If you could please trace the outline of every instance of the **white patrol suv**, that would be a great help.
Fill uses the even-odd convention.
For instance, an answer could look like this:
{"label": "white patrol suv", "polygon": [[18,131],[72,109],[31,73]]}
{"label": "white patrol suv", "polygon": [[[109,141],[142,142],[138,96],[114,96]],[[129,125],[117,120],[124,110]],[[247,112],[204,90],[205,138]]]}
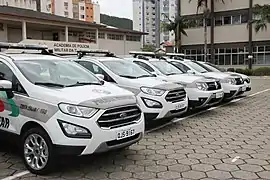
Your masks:
{"label": "white patrol suv", "polygon": [[205,77],[210,77],[219,79],[221,83],[224,93],[224,101],[229,101],[233,99],[238,96],[242,95],[246,90],[246,86],[245,86],[243,78],[240,76],[232,74],[228,74],[219,72],[209,72],[196,61],[190,60],[186,60],[188,59],[182,60],[170,59],[169,61],[184,72],[191,74],[201,75]]}
{"label": "white patrol suv", "polygon": [[[0,130],[6,134],[10,133],[16,135],[20,138],[21,152],[25,165],[32,173],[41,174],[45,174],[52,170],[58,155],[84,155],[102,152],[114,149],[126,147],[140,140],[144,133],[144,117],[136,102],[136,98],[133,93],[112,84],[100,80],[93,74],[78,64],[74,62],[66,60],[48,53],[45,47],[19,44],[0,43],[0,48],[9,48],[5,53],[0,53]],[[8,52],[11,48],[19,49],[23,49],[24,53],[12,53]],[[42,53],[36,51],[35,54],[27,52],[27,49],[31,50],[42,50]]]}
{"label": "white patrol suv", "polygon": [[144,53],[146,52],[134,52],[134,51],[129,54],[133,54],[135,58],[124,58],[130,60],[135,63],[139,65],[143,68],[156,75],[160,78],[177,84],[181,84],[185,87],[189,100],[189,108],[200,108],[208,106],[212,106],[222,101],[224,95],[223,90],[219,81],[213,78],[205,78],[202,76],[198,76],[185,74],[180,70],[172,64],[165,60],[157,59],[153,59],[146,57],[151,52]]}
{"label": "white patrol suv", "polygon": [[168,82],[163,81],[153,75],[139,66],[131,62],[115,57],[105,50],[98,52],[100,54],[104,53],[103,57],[97,57],[96,53],[98,51],[88,51],[80,52],[78,57],[65,57],[68,59],[72,59],[88,69],[99,77],[103,79],[108,82],[114,83],[121,87],[131,91],[137,96],[137,101],[145,116],[146,123],[152,120],[157,120],[165,118],[170,118],[181,115],[187,111],[188,107],[188,102],[186,93],[183,86]]}
{"label": "white patrol suv", "polygon": [[234,74],[240,76],[244,79],[244,82],[246,86],[246,91],[251,91],[251,82],[250,78],[246,75],[234,72],[232,72],[224,71],[215,65],[211,63],[207,62],[196,61],[199,63],[209,72],[224,73],[234,75]]}

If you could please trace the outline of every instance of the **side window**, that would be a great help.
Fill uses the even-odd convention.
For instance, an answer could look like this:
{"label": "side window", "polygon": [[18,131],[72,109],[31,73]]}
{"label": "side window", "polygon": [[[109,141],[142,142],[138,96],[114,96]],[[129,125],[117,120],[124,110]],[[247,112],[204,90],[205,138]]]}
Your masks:
{"label": "side window", "polygon": [[13,91],[18,93],[27,94],[25,90],[21,84],[12,71],[7,65],[2,62],[0,62],[0,80],[7,80],[11,82],[12,82],[12,87]]}
{"label": "side window", "polygon": [[96,74],[100,74],[104,75],[104,80],[108,82],[115,82],[104,70],[97,65],[91,62],[87,61],[77,61],[77,63],[78,63],[86,68],[92,72],[92,73]]}
{"label": "side window", "polygon": [[155,72],[153,71],[155,70],[148,65],[142,62],[138,61],[134,61],[134,63],[135,63],[142,67],[151,72]]}

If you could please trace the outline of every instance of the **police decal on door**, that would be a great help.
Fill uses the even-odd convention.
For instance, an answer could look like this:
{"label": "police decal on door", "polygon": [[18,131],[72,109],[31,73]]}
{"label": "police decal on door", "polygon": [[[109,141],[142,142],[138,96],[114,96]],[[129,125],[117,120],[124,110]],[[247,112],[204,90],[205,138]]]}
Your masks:
{"label": "police decal on door", "polygon": [[3,128],[8,129],[10,124],[10,120],[8,118],[2,117],[0,115],[0,128]]}

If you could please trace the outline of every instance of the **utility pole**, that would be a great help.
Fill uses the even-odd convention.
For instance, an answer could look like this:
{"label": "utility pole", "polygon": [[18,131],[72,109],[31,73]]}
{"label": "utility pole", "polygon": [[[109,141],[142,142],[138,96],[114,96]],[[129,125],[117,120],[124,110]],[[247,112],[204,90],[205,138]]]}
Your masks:
{"label": "utility pole", "polygon": [[155,0],[155,26],[156,24],[155,28],[155,32],[156,46],[158,49],[160,46],[160,0]]}
{"label": "utility pole", "polygon": [[[145,32],[145,0],[142,0],[142,13],[141,11],[142,15],[142,32]],[[145,35],[143,35],[142,38],[142,44],[144,48],[145,42]]]}
{"label": "utility pole", "polygon": [[[177,26],[177,32],[176,30],[177,34],[175,35],[175,39],[176,37],[177,39],[178,44],[175,45],[175,52],[178,53],[180,52],[180,48],[179,46],[181,42],[181,36],[179,24]],[[177,5],[177,9],[175,17],[181,16],[181,0],[175,0],[175,1]]]}

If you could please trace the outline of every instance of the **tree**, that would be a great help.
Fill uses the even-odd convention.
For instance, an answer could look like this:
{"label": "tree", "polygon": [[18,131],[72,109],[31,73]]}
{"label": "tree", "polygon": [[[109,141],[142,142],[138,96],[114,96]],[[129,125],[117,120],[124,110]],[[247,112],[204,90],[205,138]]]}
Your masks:
{"label": "tree", "polygon": [[[167,15],[163,13],[162,15],[163,15],[167,18],[169,22],[167,23],[163,22],[161,25],[161,30],[164,32],[170,31],[169,32],[173,31],[175,38],[175,52],[178,52],[179,46],[179,37],[182,34],[186,36],[188,36],[185,30],[188,26],[189,23],[187,19],[183,17],[179,16],[176,16],[174,20],[171,20]],[[178,35],[178,29],[180,33]]]}
{"label": "tree", "polygon": [[250,23],[255,25],[254,28],[256,33],[258,33],[260,31],[267,30],[267,24],[270,23],[270,5],[268,4],[262,5],[256,4],[254,8],[253,14],[255,15],[255,19],[253,19]]}
{"label": "tree", "polygon": [[[214,9],[214,6],[211,6],[211,9],[209,9],[208,2],[208,0],[196,0],[197,2],[197,9],[196,14],[198,14],[199,9],[203,8],[203,17],[204,35],[204,61],[207,61],[207,29],[207,20],[209,20],[211,18],[211,31],[213,31],[214,23],[213,23],[214,21],[212,20],[214,17],[210,17],[211,14],[213,16],[214,14],[212,13]],[[224,0],[211,0],[211,4],[214,5],[216,1],[217,2],[222,2],[224,5]],[[191,1],[193,0],[189,0],[189,4]],[[211,48],[213,48],[212,46]],[[213,57],[212,58],[213,60]]]}

